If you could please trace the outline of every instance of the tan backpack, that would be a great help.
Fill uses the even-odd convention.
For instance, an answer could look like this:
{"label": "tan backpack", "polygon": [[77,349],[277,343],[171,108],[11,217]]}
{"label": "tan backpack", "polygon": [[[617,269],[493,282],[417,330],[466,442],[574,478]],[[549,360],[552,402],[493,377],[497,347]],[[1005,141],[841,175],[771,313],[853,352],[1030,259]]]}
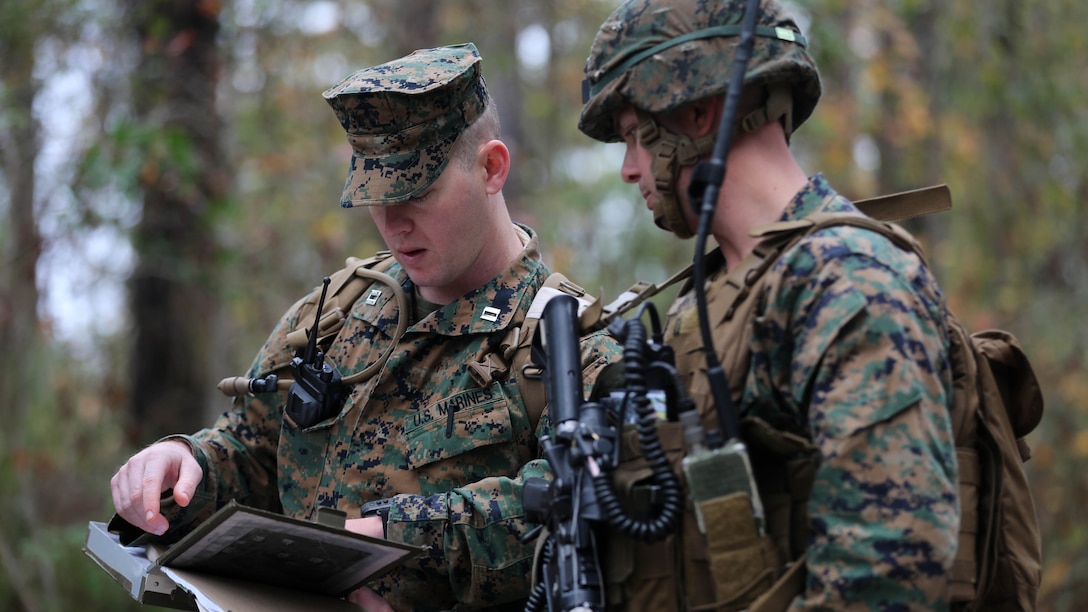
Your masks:
{"label": "tan backpack", "polygon": [[[958,550],[951,577],[949,598],[956,610],[1034,610],[1041,577],[1041,542],[1034,504],[1022,464],[1031,456],[1023,438],[1039,424],[1043,410],[1042,394],[1031,365],[1015,337],[997,330],[969,334],[957,318],[949,312],[953,389],[951,414],[958,459],[961,520]],[[714,570],[703,535],[685,526],[681,536],[653,545],[608,543],[613,556],[606,564],[611,596],[623,601],[620,609],[690,609],[770,611],[784,610],[805,585],[803,550],[807,536],[804,512],[814,467],[799,464],[787,467],[781,494],[765,506],[777,552],[763,555],[793,562],[746,586],[713,584]],[[903,228],[888,222],[946,209],[952,204],[944,185],[856,203],[869,217],[824,213],[760,228],[762,240],[752,254],[731,271],[722,291],[731,295],[717,296],[709,315],[714,321],[734,320],[731,330],[740,335],[750,328],[756,300],[747,298],[758,293],[774,260],[805,236],[826,227],[845,225],[861,227],[884,235],[902,248],[924,256],[918,243]],[[746,418],[742,430],[761,439],[756,443],[791,455],[805,448],[807,442],[767,430],[766,424]],[[631,489],[643,466],[630,433],[625,433],[624,449],[630,452],[614,476],[619,490]],[[748,367],[747,343],[723,340],[722,364],[733,384]],[[673,423],[664,423],[662,441],[674,462],[682,455],[682,443]],[[636,298],[639,302],[687,273],[680,273],[660,288],[652,286]],[[617,314],[631,308],[625,303],[605,308]]]}

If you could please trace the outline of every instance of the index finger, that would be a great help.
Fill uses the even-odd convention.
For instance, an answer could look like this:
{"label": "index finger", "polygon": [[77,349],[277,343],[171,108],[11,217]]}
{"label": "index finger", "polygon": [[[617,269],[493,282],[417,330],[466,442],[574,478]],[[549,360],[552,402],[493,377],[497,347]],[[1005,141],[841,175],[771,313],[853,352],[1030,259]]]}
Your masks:
{"label": "index finger", "polygon": [[[168,481],[168,473],[171,468],[170,461],[166,460],[159,455],[152,455],[144,465],[144,472],[141,479],[141,491],[144,510],[145,514],[142,518],[149,523],[160,513],[160,503],[162,492],[173,485],[172,479]],[[177,479],[175,474],[173,479]]]}

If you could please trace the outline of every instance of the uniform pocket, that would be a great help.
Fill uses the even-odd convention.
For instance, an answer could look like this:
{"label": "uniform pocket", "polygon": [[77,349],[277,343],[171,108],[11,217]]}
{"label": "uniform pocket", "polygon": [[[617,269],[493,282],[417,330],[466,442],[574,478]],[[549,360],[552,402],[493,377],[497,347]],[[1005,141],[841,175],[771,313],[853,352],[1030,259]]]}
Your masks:
{"label": "uniform pocket", "polygon": [[514,435],[510,412],[510,402],[499,384],[492,384],[485,388],[467,390],[437,401],[411,416],[405,424],[405,434],[407,439],[406,459],[409,469],[416,469],[461,455],[478,448],[512,442]]}

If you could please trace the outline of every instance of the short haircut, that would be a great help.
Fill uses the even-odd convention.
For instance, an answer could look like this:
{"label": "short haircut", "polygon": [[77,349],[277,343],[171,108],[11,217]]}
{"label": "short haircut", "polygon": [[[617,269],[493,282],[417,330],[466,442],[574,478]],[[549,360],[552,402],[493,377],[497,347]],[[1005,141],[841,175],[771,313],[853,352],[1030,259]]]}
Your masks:
{"label": "short haircut", "polygon": [[451,159],[459,164],[464,169],[470,168],[481,145],[488,141],[499,138],[501,127],[498,111],[494,103],[489,103],[483,112],[461,135],[458,139],[451,154]]}

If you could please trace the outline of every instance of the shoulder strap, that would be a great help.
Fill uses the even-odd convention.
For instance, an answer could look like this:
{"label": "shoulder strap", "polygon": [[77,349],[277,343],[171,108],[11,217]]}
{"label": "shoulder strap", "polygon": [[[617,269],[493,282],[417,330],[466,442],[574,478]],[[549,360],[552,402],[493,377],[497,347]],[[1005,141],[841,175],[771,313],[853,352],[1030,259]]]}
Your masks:
{"label": "shoulder strap", "polygon": [[609,304],[599,307],[599,314],[588,329],[599,329],[605,327],[614,318],[623,314],[674,284],[688,278],[693,270],[693,265],[689,264],[669,277],[662,285],[656,285],[647,281],[638,281],[628,289],[623,292]]}
{"label": "shoulder strap", "polygon": [[545,390],[539,371],[531,360],[531,345],[545,304],[556,295],[565,294],[575,297],[579,302],[579,314],[584,329],[590,329],[587,324],[592,325],[593,317],[599,316],[600,310],[599,302],[584,289],[571,281],[561,273],[551,273],[537,292],[522,321],[511,325],[497,350],[486,351],[469,365],[469,371],[481,387],[505,376],[512,370],[516,372],[520,392],[532,429],[536,429],[545,408]]}
{"label": "shoulder strap", "polygon": [[868,216],[881,221],[900,221],[937,212],[949,211],[952,207],[950,191],[946,183],[932,186],[855,201],[854,205]]}
{"label": "shoulder strap", "polygon": [[[410,303],[399,283],[385,273],[395,262],[390,251],[384,250],[366,259],[348,257],[345,263],[345,267],[330,276],[329,290],[321,313],[315,313],[317,296],[307,300],[298,310],[297,327],[286,335],[288,345],[295,351],[307,345],[310,331],[316,318],[318,333],[317,344],[325,350],[342,328],[353,305],[361,296],[363,292],[377,281],[392,289],[399,306],[399,314],[394,338],[399,338],[407,328]],[[391,346],[380,358],[363,370],[341,379],[344,384],[351,384],[370,378],[382,367],[393,351]],[[290,383],[285,378],[281,383]]]}
{"label": "shoulder strap", "polygon": [[[371,286],[375,280],[382,280],[395,292],[403,293],[399,285],[384,273],[396,262],[390,251],[384,250],[365,260],[350,256],[345,263],[345,267],[331,275],[329,289],[322,313],[318,315],[319,344],[327,341],[336,335],[342,327],[352,306],[360,297],[365,289]],[[317,305],[315,299],[305,303],[298,312],[299,327],[287,335],[288,344],[297,349],[306,345]],[[402,312],[407,312],[407,298],[399,296]]]}
{"label": "shoulder strap", "polygon": [[837,226],[851,226],[866,229],[883,235],[905,250],[915,250],[920,256],[924,255],[920,246],[910,233],[894,223],[878,220],[868,217],[845,213],[816,212],[797,220],[774,223],[758,228],[752,232],[753,236],[764,238],[763,242],[780,240],[784,236],[793,236],[798,237],[812,233],[825,228]]}
{"label": "shoulder strap", "polygon": [[[307,299],[298,309],[296,327],[286,335],[287,344],[293,351],[306,346],[310,329],[316,317],[319,333],[318,344],[327,349],[326,343],[332,340],[343,326],[352,304],[359,298],[363,291],[377,280],[390,286],[400,303],[401,312],[406,312],[409,304],[399,283],[384,273],[395,261],[387,249],[365,259],[351,257],[347,258],[345,267],[330,276],[330,283],[322,313],[315,313],[318,298],[316,294]],[[249,394],[250,379],[244,376],[226,377],[216,387],[227,396],[236,397]],[[344,378],[342,382],[351,383],[366,378],[383,365],[388,353],[374,364],[360,372]],[[287,390],[294,381],[289,378],[278,378],[276,384],[280,391]],[[407,317],[399,317],[397,335],[403,333],[407,323]]]}
{"label": "shoulder strap", "polygon": [[513,366],[518,375],[519,386],[525,407],[530,417],[531,427],[535,431],[544,410],[546,396],[543,382],[538,369],[532,362],[531,353],[531,345],[546,303],[560,293],[571,295],[579,301],[578,312],[582,329],[587,331],[592,329],[601,315],[600,302],[585,290],[560,273],[556,272],[551,274],[534,298],[523,324],[522,337],[514,357]]}
{"label": "shoulder strap", "polygon": [[[946,183],[933,186],[855,201],[854,205],[871,219],[879,221],[900,221],[916,217],[949,210],[952,206],[950,191]],[[659,285],[640,280],[630,288],[622,293],[614,300],[601,308],[601,314],[595,322],[597,328],[604,327],[614,318],[623,314],[677,282],[687,279],[691,275],[693,266],[689,264]],[[761,228],[765,233],[759,235],[770,235],[769,228]],[[785,223],[803,223],[803,220]],[[780,227],[776,229],[793,229]]]}

